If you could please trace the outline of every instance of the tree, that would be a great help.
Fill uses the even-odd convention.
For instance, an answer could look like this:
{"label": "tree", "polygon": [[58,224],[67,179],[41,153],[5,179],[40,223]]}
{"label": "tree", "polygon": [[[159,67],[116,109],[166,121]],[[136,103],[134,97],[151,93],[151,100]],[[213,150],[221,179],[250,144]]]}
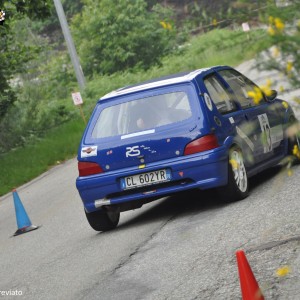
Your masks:
{"label": "tree", "polygon": [[32,19],[44,18],[44,17],[49,16],[49,10],[52,2],[50,0],[42,1],[37,0],[27,1],[17,0],[19,1],[6,1],[0,0],[0,8],[2,12],[5,12],[5,18],[0,26],[0,59],[1,63],[0,74],[0,119],[5,115],[16,99],[16,97],[12,87],[11,80],[16,73],[20,72],[26,68],[26,63],[33,58],[38,48],[33,46],[28,45],[17,42],[15,38],[15,34],[12,29],[14,25],[14,20],[26,16]]}
{"label": "tree", "polygon": [[154,7],[151,11],[147,10],[147,3],[143,0],[138,0],[134,1],[128,0],[85,0],[82,13],[77,15],[73,20],[72,25],[72,32],[74,33],[75,43],[79,53],[85,74],[90,75],[94,73],[109,74],[131,68],[137,68],[146,69],[155,64],[159,64],[161,57],[171,51],[175,37],[175,28],[171,24],[169,11],[160,7],[158,13],[158,7]]}

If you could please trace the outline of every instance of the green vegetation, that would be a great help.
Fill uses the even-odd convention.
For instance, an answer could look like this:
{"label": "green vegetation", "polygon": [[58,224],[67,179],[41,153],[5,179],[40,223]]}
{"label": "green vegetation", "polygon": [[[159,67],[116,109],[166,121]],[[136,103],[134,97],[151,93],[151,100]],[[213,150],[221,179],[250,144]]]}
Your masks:
{"label": "green vegetation", "polygon": [[81,13],[76,15],[72,21],[72,30],[78,49],[79,55],[82,59],[83,69],[86,75],[90,76],[94,74],[111,74],[119,71],[131,69],[148,69],[155,64],[159,64],[162,57],[171,52],[172,48],[176,45],[176,33],[173,27],[168,30],[164,29],[160,24],[160,20],[171,22],[171,11],[161,6],[154,6],[151,11],[147,10],[147,3],[143,0],[137,0],[133,1],[123,0],[103,0],[101,1],[87,1]]}
{"label": "green vegetation", "polygon": [[[85,101],[84,108],[87,118],[94,107],[96,100],[106,93],[119,87],[160,76],[181,71],[205,67],[213,65],[224,64],[235,66],[245,60],[253,57],[264,48],[270,46],[266,43],[260,42],[265,39],[265,35],[263,31],[259,30],[252,32],[249,40],[247,35],[243,31],[214,30],[205,35],[192,38],[176,55],[171,55],[162,59],[162,67],[155,66],[146,72],[142,71],[133,73],[129,72],[116,73],[111,75],[97,76],[89,82],[83,97]],[[84,124],[76,107],[67,104],[69,112],[73,116],[73,120],[65,123],[48,131],[47,134],[39,138],[35,138],[24,147],[18,148],[0,156],[1,165],[0,182],[0,195],[4,194],[16,187],[34,178],[39,175],[50,167],[69,158],[75,157],[84,128]],[[69,98],[64,101],[71,104],[71,99]]]}
{"label": "green vegetation", "polygon": [[174,73],[202,68],[215,65],[227,65],[234,66],[248,59],[255,57],[256,54],[269,47],[270,43],[264,30],[257,30],[248,35],[241,30],[234,31],[223,29],[217,29],[200,36],[193,37],[185,44],[181,46],[177,53],[166,57],[162,61],[162,67],[154,66],[146,72],[142,71],[138,72],[128,72],[116,73],[111,75],[101,76],[95,76],[88,84],[85,92],[87,99],[96,99],[108,92],[123,86]]}
{"label": "green vegetation", "polygon": [[25,71],[27,62],[34,58],[35,54],[39,51],[39,47],[33,44],[24,43],[17,37],[18,33],[15,29],[16,23],[12,21],[15,19],[22,18],[23,16],[27,16],[33,19],[43,18],[49,16],[49,0],[43,1],[34,0],[25,2],[26,1],[6,1],[0,0],[0,10],[5,9],[5,22],[0,27],[0,59],[1,63],[0,74],[0,118],[5,115],[16,100],[16,96],[8,81],[18,72]]}
{"label": "green vegetation", "polygon": [[26,145],[26,147],[18,148],[0,156],[1,167],[0,182],[0,196],[10,191],[14,188],[36,177],[46,171],[51,167],[75,156],[78,148],[79,142],[84,126],[83,121],[77,118],[57,128],[53,129],[48,132],[47,136]]}
{"label": "green vegetation", "polygon": [[268,33],[274,46],[273,51],[269,51],[268,59],[265,58],[258,61],[261,63],[264,69],[275,70],[273,69],[280,71],[289,81],[292,84],[299,87],[300,83],[300,54],[299,50],[300,38],[300,1],[296,1],[293,5],[288,6],[283,9],[279,10],[273,7],[268,8],[268,12],[264,17],[264,21],[268,26]]}

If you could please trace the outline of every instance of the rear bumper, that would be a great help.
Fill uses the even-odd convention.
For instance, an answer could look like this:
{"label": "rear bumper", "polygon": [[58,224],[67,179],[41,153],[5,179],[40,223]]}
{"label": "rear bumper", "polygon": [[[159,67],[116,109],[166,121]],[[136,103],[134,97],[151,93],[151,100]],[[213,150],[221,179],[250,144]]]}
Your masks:
{"label": "rear bumper", "polygon": [[[139,169],[138,166],[85,177],[78,177],[76,181],[76,185],[84,205],[87,212],[91,212],[97,210],[104,205],[116,205],[127,202],[142,200],[151,197],[159,197],[190,189],[207,189],[216,187],[226,185],[228,181],[228,148],[224,146],[215,149],[197,154],[182,156],[175,159],[167,160],[149,164],[143,169]],[[121,189],[120,178],[137,174],[167,168],[171,170],[172,180],[165,183],[138,188],[125,191]]]}

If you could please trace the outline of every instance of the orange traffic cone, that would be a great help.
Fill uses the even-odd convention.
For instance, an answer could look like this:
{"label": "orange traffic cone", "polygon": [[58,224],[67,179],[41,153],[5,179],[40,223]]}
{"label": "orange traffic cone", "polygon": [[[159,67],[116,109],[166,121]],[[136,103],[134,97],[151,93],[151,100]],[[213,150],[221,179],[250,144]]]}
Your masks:
{"label": "orange traffic cone", "polygon": [[264,300],[264,298],[256,280],[251,269],[246,257],[244,251],[240,250],[236,252],[236,256],[238,265],[238,269],[239,273],[241,290],[242,294],[242,299],[245,300]]}

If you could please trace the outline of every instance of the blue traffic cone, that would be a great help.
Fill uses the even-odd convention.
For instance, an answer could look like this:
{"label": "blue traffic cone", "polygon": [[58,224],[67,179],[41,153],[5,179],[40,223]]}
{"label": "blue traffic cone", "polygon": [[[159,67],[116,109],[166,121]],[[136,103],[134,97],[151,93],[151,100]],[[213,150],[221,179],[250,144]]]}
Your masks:
{"label": "blue traffic cone", "polygon": [[15,188],[12,192],[13,192],[14,205],[15,207],[16,218],[18,229],[15,233],[14,236],[15,236],[34,230],[39,228],[39,226],[32,225],[32,224],[21,201]]}

